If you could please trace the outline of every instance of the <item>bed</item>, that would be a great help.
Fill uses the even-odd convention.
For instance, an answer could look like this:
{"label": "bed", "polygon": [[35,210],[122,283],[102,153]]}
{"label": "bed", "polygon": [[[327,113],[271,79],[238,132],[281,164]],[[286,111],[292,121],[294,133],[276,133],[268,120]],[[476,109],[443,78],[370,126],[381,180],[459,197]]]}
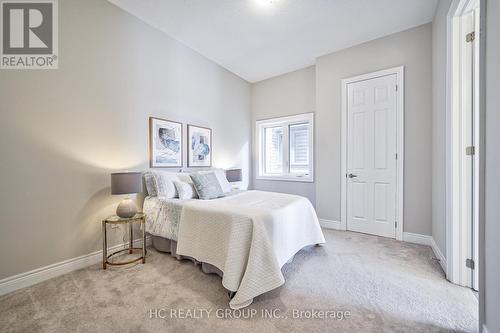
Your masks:
{"label": "bed", "polygon": [[315,211],[309,200],[300,196],[251,190],[253,191],[232,191],[221,198],[209,200],[166,198],[155,196],[147,196],[142,209],[147,216],[146,231],[153,236],[153,246],[161,251],[168,252],[180,259],[190,259],[201,264],[204,272],[219,274],[222,278],[222,284],[231,293],[230,308],[239,309],[250,305],[255,297],[278,287],[285,283],[281,269],[298,251],[307,246],[321,244],[325,242]]}

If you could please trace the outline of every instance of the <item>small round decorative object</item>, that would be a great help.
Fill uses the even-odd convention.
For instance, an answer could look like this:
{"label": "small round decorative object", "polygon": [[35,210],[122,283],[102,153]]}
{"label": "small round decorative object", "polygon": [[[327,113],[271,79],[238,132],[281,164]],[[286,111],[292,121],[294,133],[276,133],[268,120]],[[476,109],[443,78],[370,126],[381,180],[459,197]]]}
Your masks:
{"label": "small round decorative object", "polygon": [[130,218],[136,215],[137,211],[137,208],[134,202],[129,198],[125,198],[127,199],[122,200],[118,206],[116,211],[116,215],[122,218]]}

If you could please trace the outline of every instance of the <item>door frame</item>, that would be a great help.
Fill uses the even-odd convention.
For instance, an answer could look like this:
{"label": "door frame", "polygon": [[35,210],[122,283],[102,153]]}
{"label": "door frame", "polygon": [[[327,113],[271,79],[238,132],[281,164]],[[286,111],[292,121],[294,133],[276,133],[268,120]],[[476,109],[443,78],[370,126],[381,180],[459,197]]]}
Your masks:
{"label": "door frame", "polygon": [[347,230],[347,140],[347,121],[348,117],[347,112],[347,85],[353,83],[390,75],[395,74],[397,78],[397,99],[396,122],[396,151],[397,155],[396,172],[396,215],[395,213],[397,224],[395,236],[397,240],[403,241],[404,217],[404,104],[404,65],[391,68],[343,79],[341,82],[342,89],[341,140],[341,175],[342,179],[341,184],[341,230]]}
{"label": "door frame", "polygon": [[[484,238],[484,148],[485,144],[484,135],[485,122],[484,109],[484,58],[485,50],[484,34],[480,32],[484,27],[484,16],[485,8],[483,0],[453,0],[447,15],[447,66],[446,89],[446,264],[446,277],[450,282],[464,286],[470,285],[468,269],[465,264],[466,255],[463,244],[464,240],[469,239],[471,234],[466,230],[467,224],[460,211],[462,200],[460,193],[460,189],[462,181],[461,169],[465,152],[461,151],[461,141],[462,133],[460,121],[462,114],[461,100],[462,96],[461,57],[463,37],[460,33],[459,19],[464,15],[479,5],[480,11],[480,28],[476,25],[476,39],[479,43],[479,57],[475,59],[479,64],[479,71],[475,84],[479,84],[479,99],[476,103],[479,121],[476,127],[479,133],[476,135],[475,152],[479,156],[476,160],[478,189],[476,193],[477,199],[478,224],[479,228],[477,238],[479,245],[478,262],[475,269],[480,273],[483,253],[481,248]],[[481,277],[479,277],[479,290],[481,290]]]}

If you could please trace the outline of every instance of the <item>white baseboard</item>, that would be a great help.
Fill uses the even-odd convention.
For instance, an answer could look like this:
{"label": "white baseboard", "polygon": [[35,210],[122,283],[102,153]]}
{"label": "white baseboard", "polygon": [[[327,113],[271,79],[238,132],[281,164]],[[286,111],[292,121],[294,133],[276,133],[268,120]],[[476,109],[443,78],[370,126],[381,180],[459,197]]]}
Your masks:
{"label": "white baseboard", "polygon": [[344,230],[342,227],[341,223],[340,221],[336,221],[323,219],[319,219],[319,220],[321,227],[328,229],[340,230]]}
{"label": "white baseboard", "polygon": [[407,232],[403,232],[403,241],[418,244],[430,246],[432,247],[433,240],[432,236],[419,234]]}
{"label": "white baseboard", "polygon": [[[20,274],[0,280],[0,296],[22,288],[28,287],[46,280],[98,263],[102,261],[102,250],[100,250],[89,254],[77,257]],[[128,243],[123,243],[109,248],[108,251],[111,252],[128,246]],[[138,247],[142,246],[142,239],[138,239],[134,241],[134,247]],[[152,237],[146,237],[146,243],[148,247],[152,241]]]}
{"label": "white baseboard", "polygon": [[433,238],[432,239],[432,243],[431,247],[436,256],[439,260],[440,264],[442,268],[446,275],[447,269],[447,263],[446,258],[441,251],[435,242]]}
{"label": "white baseboard", "polygon": [[[447,263],[445,257],[435,242],[432,236],[413,233],[407,232],[403,232],[403,241],[413,243],[424,245],[431,247],[443,270],[446,274]],[[320,219],[319,222],[322,227],[328,229],[340,230],[344,230],[341,225],[341,221],[334,221],[330,220]]]}
{"label": "white baseboard", "polygon": [[437,245],[435,241],[432,236],[405,232],[403,234],[403,241],[413,243],[430,246],[435,254],[437,259],[439,259],[440,264],[444,272],[446,273],[446,269],[447,265],[445,257]]}

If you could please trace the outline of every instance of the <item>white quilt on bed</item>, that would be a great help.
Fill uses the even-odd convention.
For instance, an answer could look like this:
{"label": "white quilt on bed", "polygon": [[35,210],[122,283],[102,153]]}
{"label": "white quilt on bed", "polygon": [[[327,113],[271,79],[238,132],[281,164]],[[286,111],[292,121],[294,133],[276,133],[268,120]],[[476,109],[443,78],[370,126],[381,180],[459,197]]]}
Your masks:
{"label": "white quilt on bed", "polygon": [[250,305],[254,297],[281,286],[285,281],[280,268],[301,249],[306,246],[325,242],[314,208],[306,198],[294,195],[257,191],[246,191],[225,198],[214,200],[192,200],[183,204],[177,239],[177,254],[193,257],[202,262],[206,262],[219,268],[224,273],[222,281],[224,288],[237,292],[230,302],[230,308],[237,309]]}

